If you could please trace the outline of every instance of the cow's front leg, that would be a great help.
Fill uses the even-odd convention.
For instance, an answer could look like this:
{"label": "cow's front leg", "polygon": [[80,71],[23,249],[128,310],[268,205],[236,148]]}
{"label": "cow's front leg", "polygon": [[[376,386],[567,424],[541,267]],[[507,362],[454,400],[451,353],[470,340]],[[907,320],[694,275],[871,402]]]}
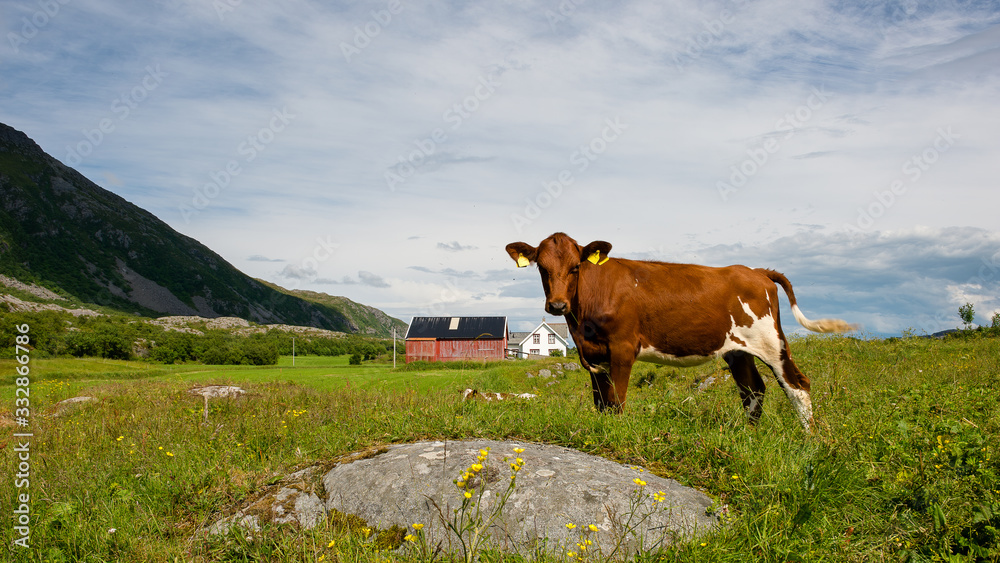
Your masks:
{"label": "cow's front leg", "polygon": [[610,401],[612,382],[608,364],[590,366],[589,369],[591,375],[593,398],[594,404],[598,411],[603,411],[613,406]]}
{"label": "cow's front leg", "polygon": [[[600,410],[610,409],[616,412],[622,412],[626,399],[631,370],[636,358],[636,347],[631,345],[612,345],[611,349],[609,370],[595,377],[592,373],[592,380],[595,384],[595,402]],[[600,404],[596,403],[600,397]]]}

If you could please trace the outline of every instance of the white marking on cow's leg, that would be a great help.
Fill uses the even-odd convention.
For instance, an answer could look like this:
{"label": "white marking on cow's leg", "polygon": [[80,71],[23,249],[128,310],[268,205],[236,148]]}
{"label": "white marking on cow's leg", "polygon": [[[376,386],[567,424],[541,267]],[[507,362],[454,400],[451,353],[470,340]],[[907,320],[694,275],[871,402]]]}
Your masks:
{"label": "white marking on cow's leg", "polygon": [[811,398],[808,392],[802,389],[796,389],[789,384],[785,377],[783,367],[780,360],[775,364],[771,364],[769,360],[765,360],[774,373],[779,384],[792,404],[804,428],[808,431],[810,427],[810,423],[812,416]]}
{"label": "white marking on cow's leg", "polygon": [[804,429],[808,431],[810,428],[810,422],[812,419],[811,397],[807,391],[793,388],[786,383],[785,388],[786,393],[793,404],[797,412]]}

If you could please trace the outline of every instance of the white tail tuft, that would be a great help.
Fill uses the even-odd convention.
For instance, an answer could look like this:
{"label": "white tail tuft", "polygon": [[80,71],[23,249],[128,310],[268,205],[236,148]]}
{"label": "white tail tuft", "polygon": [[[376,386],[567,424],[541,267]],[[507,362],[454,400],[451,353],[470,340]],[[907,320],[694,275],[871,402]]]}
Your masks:
{"label": "white tail tuft", "polygon": [[853,331],[858,329],[857,325],[851,324],[839,319],[825,319],[811,320],[805,317],[797,305],[792,305],[792,312],[798,322],[804,327],[811,331],[822,333],[840,333]]}

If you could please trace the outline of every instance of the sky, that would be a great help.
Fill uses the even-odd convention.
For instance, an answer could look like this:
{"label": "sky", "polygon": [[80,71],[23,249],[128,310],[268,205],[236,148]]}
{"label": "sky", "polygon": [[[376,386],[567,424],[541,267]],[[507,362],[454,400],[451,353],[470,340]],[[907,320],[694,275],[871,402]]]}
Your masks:
{"label": "sky", "polygon": [[[343,295],[409,322],[413,316],[506,315],[512,330],[532,330],[546,316],[537,268],[518,269],[503,249],[511,241],[538,243],[553,232],[564,231],[581,243],[608,240],[612,256],[721,266],[738,263],[785,272],[807,317],[839,317],[862,326],[866,334],[930,333],[959,326],[958,306],[973,302],[977,324],[988,325],[1000,308],[1000,196],[996,191],[1000,133],[1000,1],[655,1],[509,0],[489,3],[387,0],[352,2],[233,0],[9,0],[0,4],[0,121],[29,134],[46,152],[208,247],[245,273],[286,287]],[[785,331],[801,332],[783,298]]]}

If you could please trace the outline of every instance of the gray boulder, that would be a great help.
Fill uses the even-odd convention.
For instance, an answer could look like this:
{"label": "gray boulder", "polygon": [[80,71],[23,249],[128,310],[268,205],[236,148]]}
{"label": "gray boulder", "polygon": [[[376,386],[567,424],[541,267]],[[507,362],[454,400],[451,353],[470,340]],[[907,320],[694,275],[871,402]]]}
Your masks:
{"label": "gray boulder", "polygon": [[311,482],[313,474],[317,471],[314,466],[287,476],[281,483],[232,515],[216,522],[208,528],[209,534],[227,534],[234,528],[241,528],[246,532],[259,532],[262,524],[268,523],[279,524],[296,524],[305,529],[310,529],[324,521],[327,515],[325,503],[315,492],[315,487]]}
{"label": "gray boulder", "polygon": [[[438,545],[450,552],[460,551],[459,539],[445,525],[462,514],[465,490],[473,494],[467,502],[476,502],[483,523],[489,523],[485,546],[529,556],[535,548],[557,553],[580,550],[578,544],[588,545],[589,552],[616,557],[642,548],[648,550],[709,530],[716,524],[716,518],[708,513],[713,500],[703,493],[638,469],[562,447],[521,443],[477,440],[456,442],[425,442],[391,446],[379,455],[336,466],[323,477],[327,510],[360,516],[371,525],[386,529],[394,525],[412,530],[412,523],[424,524],[422,532],[432,549]],[[512,465],[520,459],[513,490],[501,511],[496,507],[511,483]],[[455,482],[476,463],[483,467],[460,488]],[[479,460],[482,451],[489,451],[485,460]],[[466,514],[477,508],[467,507]]]}
{"label": "gray boulder", "polygon": [[88,396],[78,396],[61,401],[50,407],[54,411],[50,416],[57,417],[62,417],[74,413],[81,408],[85,404],[98,400],[96,398]]}

